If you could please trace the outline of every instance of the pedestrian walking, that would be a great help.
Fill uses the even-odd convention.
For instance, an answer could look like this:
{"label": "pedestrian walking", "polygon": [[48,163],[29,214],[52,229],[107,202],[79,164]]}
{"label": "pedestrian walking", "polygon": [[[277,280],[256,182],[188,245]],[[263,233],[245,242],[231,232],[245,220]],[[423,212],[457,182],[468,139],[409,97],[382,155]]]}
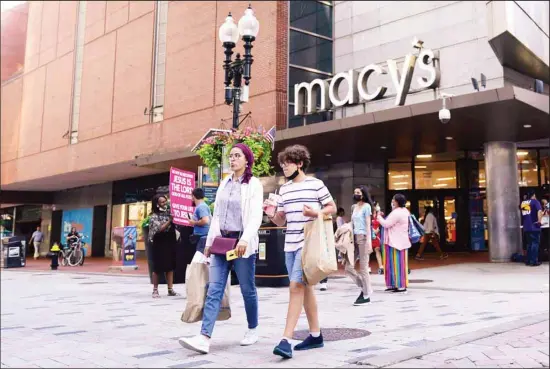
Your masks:
{"label": "pedestrian walking", "polygon": [[354,190],[353,199],[356,203],[351,217],[354,237],[355,251],[359,256],[360,267],[358,273],[355,269],[355,263],[346,262],[345,267],[345,272],[361,290],[353,305],[357,306],[364,305],[370,303],[370,297],[373,291],[370,279],[369,266],[370,255],[373,251],[372,244],[371,215],[372,217],[372,201],[368,189],[364,186],[360,186]]}
{"label": "pedestrian walking", "polygon": [[[279,226],[287,225],[284,248],[286,260],[286,265],[290,281],[288,309],[285,328],[283,336],[278,345],[274,348],[273,353],[284,358],[291,358],[293,354],[290,342],[292,337],[303,307],[307,316],[310,334],[305,340],[294,347],[297,351],[323,347],[324,344],[319,322],[317,303],[313,287],[304,283],[302,265],[302,249],[305,243],[304,225],[318,217],[322,217],[336,213],[336,206],[331,195],[323,182],[316,178],[308,177],[305,173],[311,161],[308,149],[300,145],[294,145],[286,148],[278,154],[278,161],[288,181],[280,189],[276,214],[268,214],[273,223]],[[264,201],[264,209],[274,205],[271,199]]]}
{"label": "pedestrian walking", "polygon": [[41,227],[37,226],[36,230],[33,233],[29,242],[29,244],[32,244],[34,248],[34,258],[35,260],[39,258],[39,256],[40,246],[44,238],[44,236],[42,232],[41,231]]}
{"label": "pedestrian walking", "polygon": [[[200,334],[191,338],[180,338],[179,342],[183,347],[200,353],[207,354],[210,348],[210,341],[220,309],[225,288],[231,268],[235,270],[239,283],[244,302],[248,325],[248,330],[240,344],[244,346],[252,345],[258,341],[257,327],[258,323],[258,298],[255,283],[255,269],[256,255],[259,243],[258,231],[262,223],[263,211],[262,213],[263,186],[258,178],[253,176],[252,169],[254,162],[254,156],[249,147],[243,144],[236,144],[230,152],[229,158],[232,174],[222,181],[217,192],[214,213],[206,241],[205,255],[210,256],[209,281]],[[211,253],[211,247],[215,253],[216,240],[232,241],[228,239],[233,239],[236,246],[236,259],[228,261],[226,255]]]}
{"label": "pedestrian walking", "polygon": [[[344,218],[345,214],[345,210],[344,209],[340,207],[337,211],[337,215],[336,220],[334,223],[334,232],[336,233],[337,230],[345,224],[345,220]],[[319,282],[320,291],[327,291],[328,289],[328,277],[325,278]],[[338,255],[338,251],[336,251],[337,253],[337,258],[339,258]]]}
{"label": "pedestrian walking", "polygon": [[422,240],[421,245],[414,259],[420,261],[424,260],[423,254],[428,243],[431,243],[439,254],[439,258],[442,260],[448,258],[448,254],[442,251],[439,243],[440,237],[437,219],[434,214],[433,208],[430,206],[426,206],[425,209],[424,222],[423,224],[425,232],[424,236]]}
{"label": "pedestrian walking", "polygon": [[173,290],[174,271],[176,268],[176,229],[171,215],[167,205],[167,199],[164,195],[156,194],[152,201],[152,212],[149,223],[149,231],[148,235],[150,244],[152,248],[152,259],[153,263],[152,272],[153,289],[152,298],[161,298],[158,292],[159,274],[165,272],[168,290],[168,296],[180,296]]}
{"label": "pedestrian walking", "polygon": [[386,291],[392,292],[403,293],[407,291],[408,283],[408,258],[407,253],[411,245],[409,238],[409,218],[410,214],[406,207],[406,199],[404,195],[400,194],[396,194],[391,201],[392,211],[385,220],[380,214],[377,217],[378,221],[384,228],[384,250],[383,254]]}
{"label": "pedestrian walking", "polygon": [[193,226],[193,233],[190,240],[193,245],[196,245],[196,250],[204,254],[205,245],[210,226],[211,214],[210,209],[204,200],[205,196],[203,188],[195,188],[192,193],[192,197],[195,208],[192,219],[188,222]]}
{"label": "pedestrian walking", "polygon": [[385,215],[381,211],[380,206],[378,202],[374,202],[374,209],[372,217],[372,246],[375,253],[376,258],[378,267],[378,274],[383,276],[384,272],[381,250],[381,227],[379,222],[377,218],[379,214],[383,217]]}
{"label": "pedestrian walking", "polygon": [[538,258],[540,244],[541,230],[541,225],[544,212],[540,203],[536,198],[535,192],[533,190],[529,190],[527,196],[527,200],[524,200],[521,204],[521,212],[524,232],[527,245],[527,253],[526,266],[536,266],[540,265]]}

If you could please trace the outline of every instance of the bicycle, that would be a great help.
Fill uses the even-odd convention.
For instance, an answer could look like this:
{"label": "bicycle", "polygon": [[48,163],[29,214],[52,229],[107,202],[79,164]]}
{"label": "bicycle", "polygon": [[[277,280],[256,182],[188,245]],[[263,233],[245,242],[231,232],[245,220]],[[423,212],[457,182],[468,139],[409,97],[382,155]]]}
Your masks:
{"label": "bicycle", "polygon": [[82,240],[83,236],[74,241],[68,241],[70,242],[69,246],[64,246],[60,252],[58,257],[59,259],[59,263],[63,266],[74,266],[81,265],[83,261],[84,257],[82,246],[84,243]]}

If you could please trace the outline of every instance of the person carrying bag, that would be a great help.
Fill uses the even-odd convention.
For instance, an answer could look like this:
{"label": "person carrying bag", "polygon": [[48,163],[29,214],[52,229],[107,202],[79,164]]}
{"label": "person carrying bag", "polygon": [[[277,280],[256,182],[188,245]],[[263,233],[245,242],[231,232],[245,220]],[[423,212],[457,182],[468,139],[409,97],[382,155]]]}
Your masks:
{"label": "person carrying bag", "polygon": [[183,347],[206,355],[210,348],[210,340],[222,303],[224,292],[228,284],[228,280],[231,268],[235,270],[239,283],[244,302],[248,325],[248,330],[240,344],[244,346],[256,343],[258,339],[256,329],[258,325],[258,298],[255,283],[255,264],[259,241],[258,232],[262,222],[262,215],[263,187],[259,179],[252,176],[252,168],[254,161],[253,154],[249,147],[243,144],[237,144],[231,149],[229,158],[232,174],[221,182],[216,195],[214,212],[206,241],[205,256],[210,257],[209,280],[202,317],[202,325],[200,334],[191,338],[180,338],[179,342]]}

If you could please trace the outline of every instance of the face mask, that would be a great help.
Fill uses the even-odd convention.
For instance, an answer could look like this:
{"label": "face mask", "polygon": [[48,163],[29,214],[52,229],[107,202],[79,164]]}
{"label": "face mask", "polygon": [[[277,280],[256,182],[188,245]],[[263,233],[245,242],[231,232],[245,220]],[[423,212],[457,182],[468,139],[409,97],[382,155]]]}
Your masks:
{"label": "face mask", "polygon": [[299,174],[299,170],[297,169],[293,174],[287,177],[288,180],[292,180],[296,178]]}
{"label": "face mask", "polygon": [[380,205],[379,207],[378,204],[375,208],[376,211],[379,212],[381,211]]}
{"label": "face mask", "polygon": [[355,201],[357,202],[362,200],[362,196],[360,195],[354,195],[353,197],[354,201]]}
{"label": "face mask", "polygon": [[396,208],[395,204],[392,202],[391,204],[392,210]]}
{"label": "face mask", "polygon": [[162,212],[166,212],[167,211],[167,207],[159,207],[159,210]]}

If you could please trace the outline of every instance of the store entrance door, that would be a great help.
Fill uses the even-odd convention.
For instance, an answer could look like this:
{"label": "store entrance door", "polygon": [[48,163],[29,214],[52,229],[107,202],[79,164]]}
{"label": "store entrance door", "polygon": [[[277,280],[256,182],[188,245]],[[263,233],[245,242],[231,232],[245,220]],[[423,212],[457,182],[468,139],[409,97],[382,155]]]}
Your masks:
{"label": "store entrance door", "polygon": [[[425,207],[430,206],[433,208],[433,213],[436,217],[438,224],[440,239],[440,245],[443,251],[448,252],[467,251],[469,243],[467,195],[463,194],[460,190],[416,190],[412,191],[398,191],[405,195],[408,200],[407,207],[411,213],[415,215],[422,224],[425,216]],[[427,246],[426,252],[433,252],[433,247]],[[390,191],[390,198],[398,192]],[[419,246],[414,244],[413,248],[414,253]]]}

